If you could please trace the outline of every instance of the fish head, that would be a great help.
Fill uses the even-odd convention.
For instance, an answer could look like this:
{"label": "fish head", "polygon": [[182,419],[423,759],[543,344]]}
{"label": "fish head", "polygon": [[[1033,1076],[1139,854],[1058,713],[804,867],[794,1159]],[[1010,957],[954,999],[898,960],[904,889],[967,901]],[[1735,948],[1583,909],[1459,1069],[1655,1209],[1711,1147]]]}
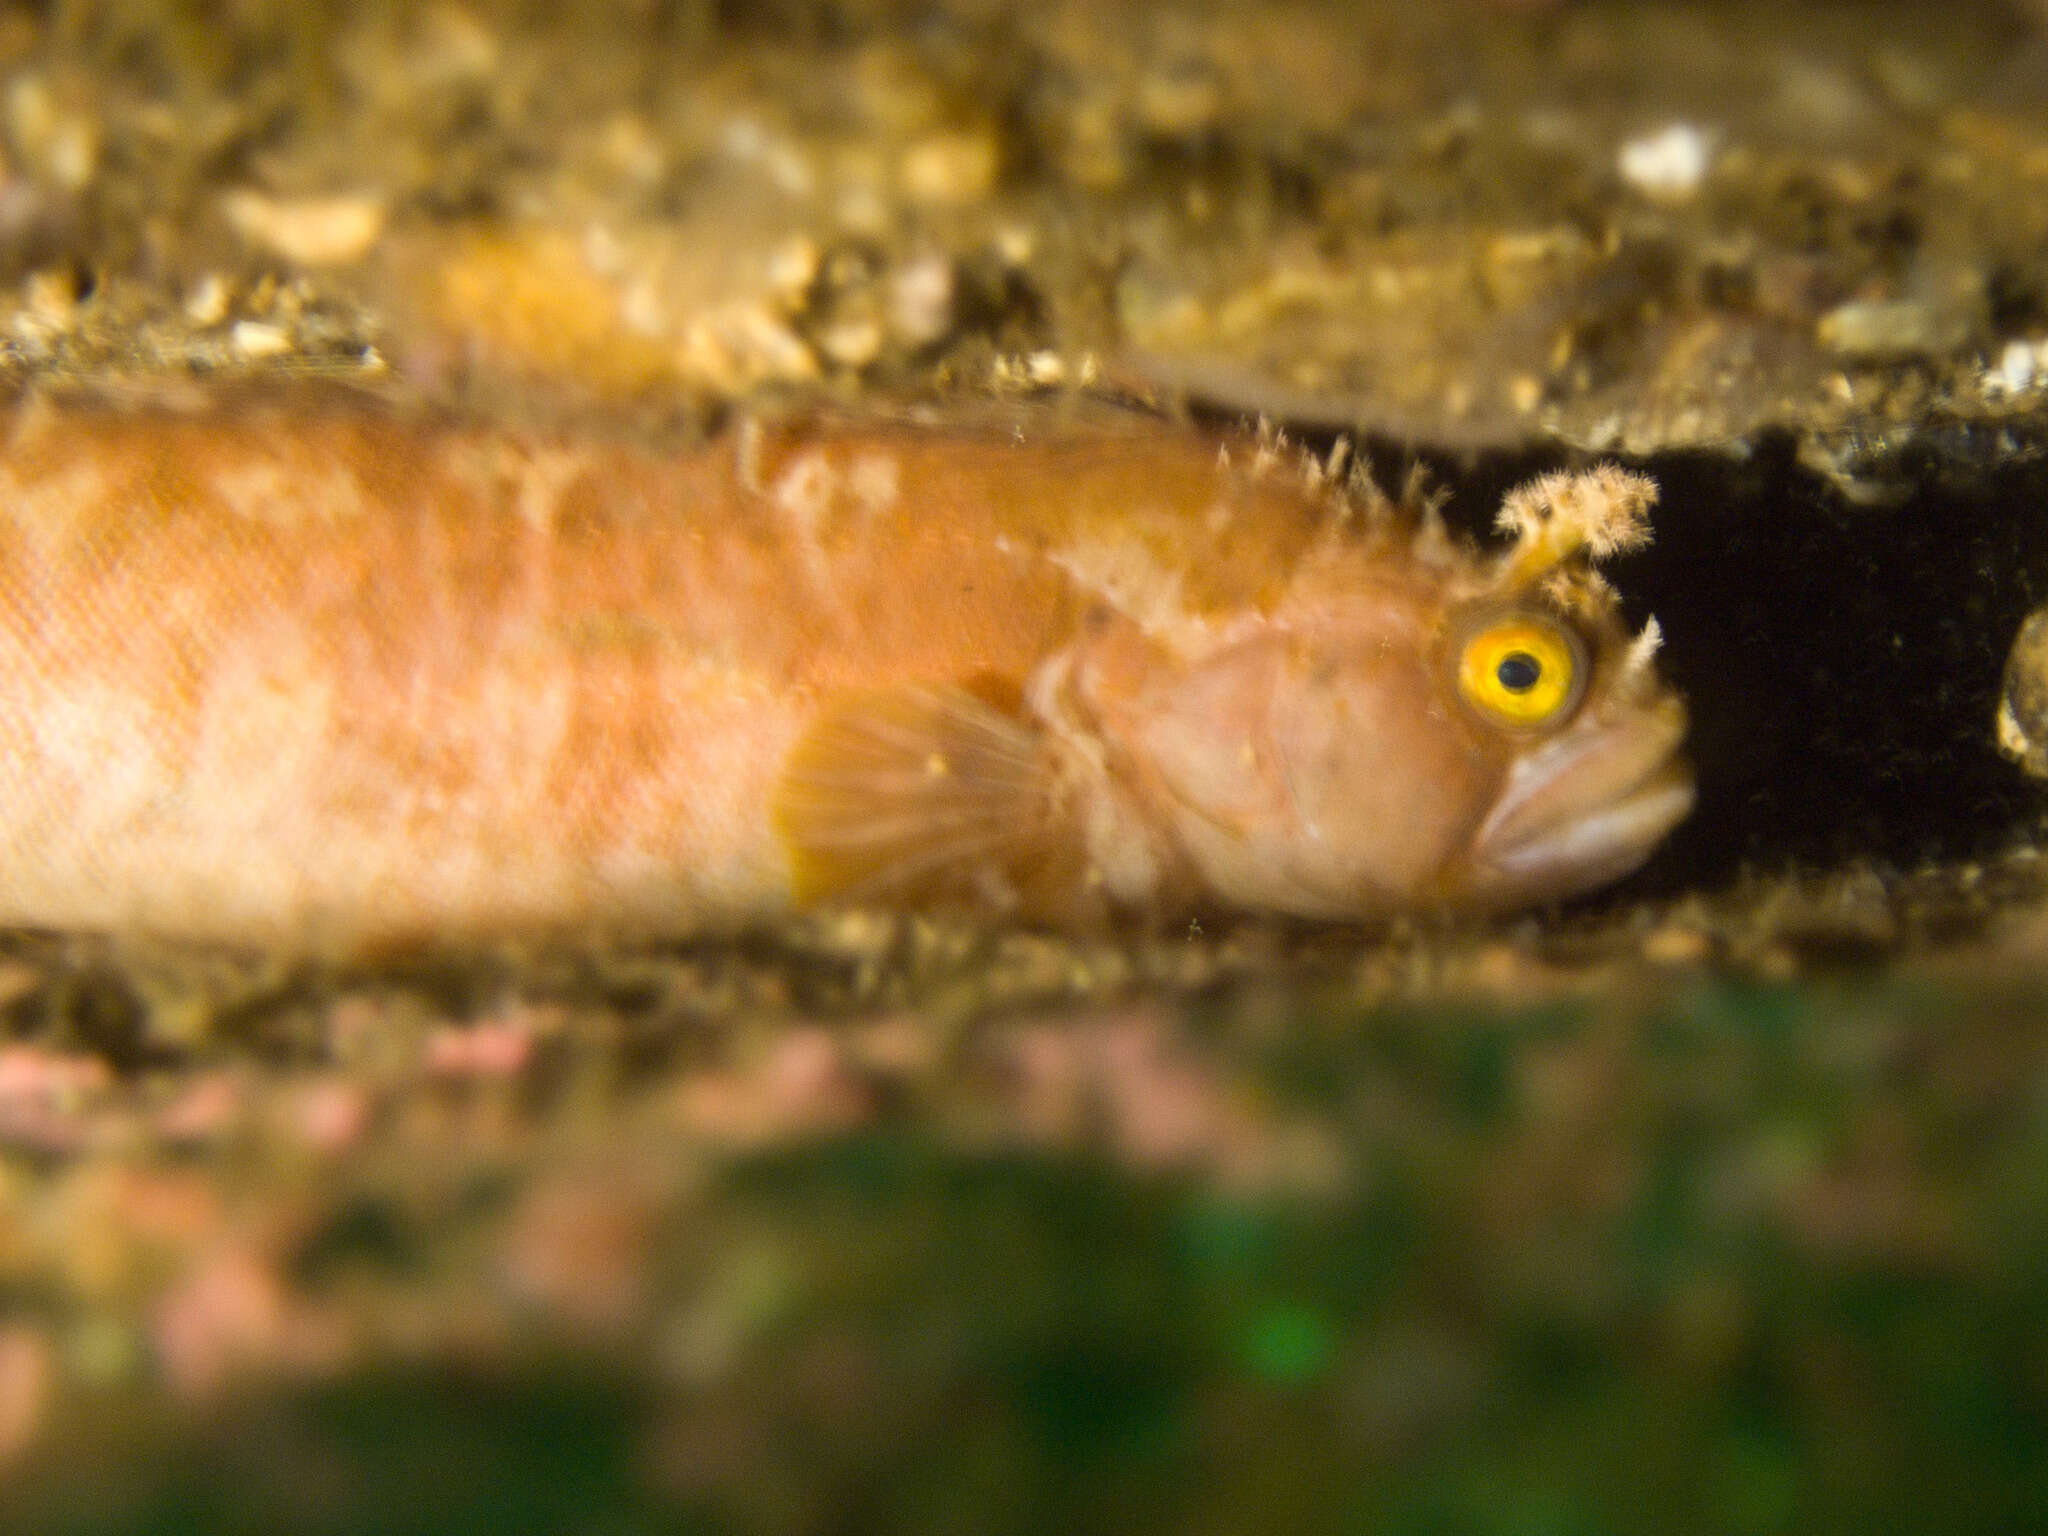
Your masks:
{"label": "fish head", "polygon": [[1656,625],[1630,635],[1609,589],[1582,563],[1582,543],[1543,563],[1378,556],[1311,580],[1270,615],[1196,654],[1101,670],[1095,708],[1129,799],[1191,869],[1202,899],[1228,906],[1344,920],[1426,909],[1499,910],[1573,895],[1633,872],[1694,804],[1693,778],[1683,754],[1686,709],[1655,667]]}
{"label": "fish head", "polygon": [[1435,885],[1445,905],[1492,911],[1571,896],[1615,881],[1638,869],[1695,804],[1694,778],[1683,751],[1688,719],[1683,702],[1658,674],[1653,657],[1661,635],[1653,622],[1631,637],[1609,613],[1598,621],[1539,608],[1483,608],[1460,616],[1449,628],[1445,672],[1476,733],[1470,761],[1487,764],[1477,776],[1481,812],[1436,874]]}

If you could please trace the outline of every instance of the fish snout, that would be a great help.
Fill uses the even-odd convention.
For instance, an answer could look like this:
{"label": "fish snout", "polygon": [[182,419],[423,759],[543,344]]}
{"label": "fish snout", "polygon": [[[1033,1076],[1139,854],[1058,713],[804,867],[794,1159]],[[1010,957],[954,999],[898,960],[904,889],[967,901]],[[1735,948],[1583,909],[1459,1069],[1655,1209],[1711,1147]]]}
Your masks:
{"label": "fish snout", "polygon": [[1467,862],[1469,895],[1483,905],[1564,897],[1633,873],[1694,806],[1694,776],[1682,750],[1687,724],[1683,703],[1669,695],[1647,708],[1631,708],[1616,719],[1584,721],[1514,760],[1501,794],[1478,828]]}

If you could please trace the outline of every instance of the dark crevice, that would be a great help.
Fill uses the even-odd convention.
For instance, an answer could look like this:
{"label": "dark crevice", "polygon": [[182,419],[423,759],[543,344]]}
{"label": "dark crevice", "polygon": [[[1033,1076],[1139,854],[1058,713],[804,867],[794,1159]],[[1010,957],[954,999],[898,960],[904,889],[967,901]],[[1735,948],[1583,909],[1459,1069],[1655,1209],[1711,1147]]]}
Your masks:
{"label": "dark crevice", "polygon": [[1793,464],[1789,449],[1773,449],[1743,466],[1696,456],[1651,464],[1665,487],[1658,542],[1612,573],[1635,605],[1658,614],[1668,636],[1666,665],[1692,703],[1701,806],[1669,854],[1711,880],[1739,861],[1766,866],[1871,858],[1899,865],[1988,854],[2037,816],[2041,794],[1992,745],[1992,723],[2007,646],[2048,573],[2048,542],[2035,515],[2048,481],[2038,467],[2017,469],[1958,490],[1931,481],[1894,507],[1851,507]]}

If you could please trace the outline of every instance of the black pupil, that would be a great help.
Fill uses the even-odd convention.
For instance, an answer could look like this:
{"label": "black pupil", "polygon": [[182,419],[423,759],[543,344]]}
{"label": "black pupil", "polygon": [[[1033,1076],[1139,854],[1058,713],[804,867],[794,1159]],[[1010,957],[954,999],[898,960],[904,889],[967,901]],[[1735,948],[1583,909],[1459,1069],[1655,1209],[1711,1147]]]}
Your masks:
{"label": "black pupil", "polygon": [[1502,658],[1496,667],[1496,676],[1501,685],[1510,692],[1518,694],[1526,693],[1536,685],[1541,675],[1541,665],[1532,655],[1517,651]]}

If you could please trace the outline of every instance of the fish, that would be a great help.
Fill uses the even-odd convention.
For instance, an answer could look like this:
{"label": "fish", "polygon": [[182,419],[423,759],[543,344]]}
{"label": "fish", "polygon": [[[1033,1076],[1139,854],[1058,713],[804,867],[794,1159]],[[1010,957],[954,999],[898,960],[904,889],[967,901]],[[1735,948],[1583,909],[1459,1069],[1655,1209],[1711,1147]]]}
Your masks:
{"label": "fish", "polygon": [[353,953],[534,933],[652,937],[735,930],[836,909],[932,910],[1059,930],[1237,912],[1363,923],[1419,912],[1482,913],[1552,902],[1631,873],[1693,804],[1683,701],[1659,674],[1655,622],[1632,634],[1596,563],[1647,538],[1653,483],[1612,465],[1534,480],[1506,497],[1493,550],[1451,537],[1425,496],[1384,496],[1335,449],[1318,459],[1269,433],[1215,436],[1154,419],[1115,428],[1023,418],[1002,426],[762,417],[680,445],[582,426],[553,430],[293,393],[151,407],[26,399],[0,416],[0,925]]}

